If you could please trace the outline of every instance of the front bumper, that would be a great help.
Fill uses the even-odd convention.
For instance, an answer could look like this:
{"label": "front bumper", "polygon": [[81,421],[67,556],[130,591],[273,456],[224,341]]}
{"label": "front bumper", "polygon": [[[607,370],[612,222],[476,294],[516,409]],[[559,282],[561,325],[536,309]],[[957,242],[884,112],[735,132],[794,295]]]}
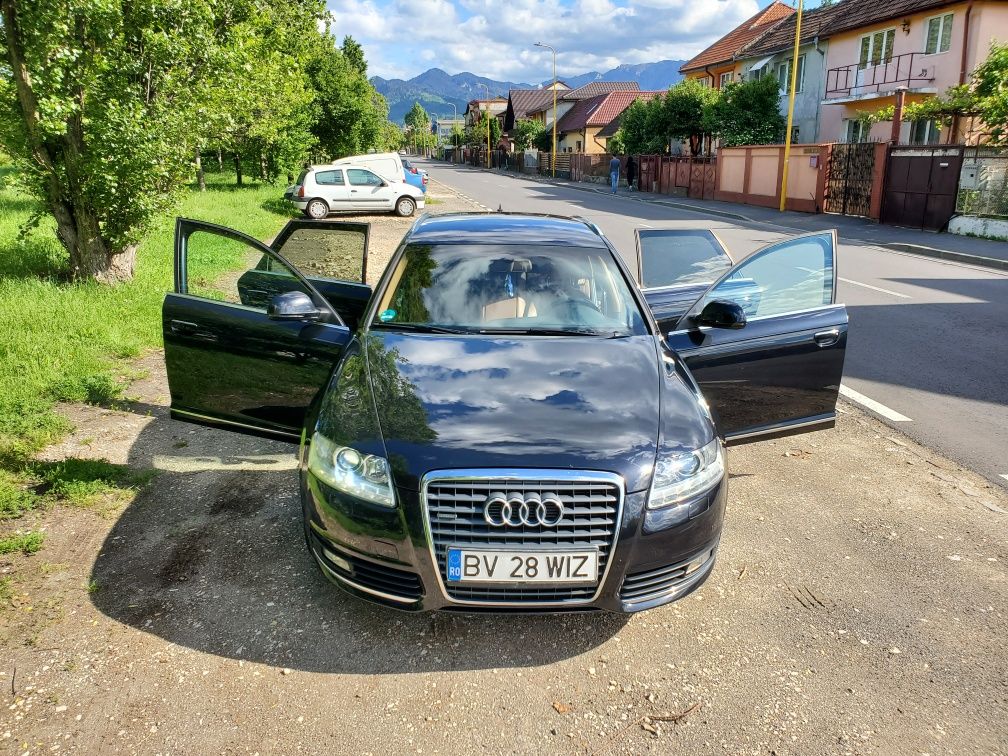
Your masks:
{"label": "front bumper", "polygon": [[712,572],[722,527],[727,490],[726,478],[709,492],[691,502],[695,516],[667,526],[659,519],[645,516],[646,491],[625,495],[619,528],[609,556],[609,566],[596,595],[589,601],[562,601],[530,605],[520,602],[472,603],[453,600],[447,594],[430,546],[420,492],[397,489],[398,507],[391,510],[346,497],[322,485],[302,469],[301,488],[309,547],[325,576],[351,594],[395,608],[413,611],[443,610],[461,612],[516,612],[520,613],[580,611],[637,612],[675,601],[699,587]]}

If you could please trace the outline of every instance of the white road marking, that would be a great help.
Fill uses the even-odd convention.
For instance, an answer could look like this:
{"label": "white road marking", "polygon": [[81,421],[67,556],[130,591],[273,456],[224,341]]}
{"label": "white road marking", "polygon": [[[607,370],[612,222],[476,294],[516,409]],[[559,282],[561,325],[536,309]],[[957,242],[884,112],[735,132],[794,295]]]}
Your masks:
{"label": "white road marking", "polygon": [[846,398],[880,415],[893,422],[913,422],[910,418],[854,390],[843,384],[839,387],[839,393]]}
{"label": "white road marking", "polygon": [[242,455],[226,458],[215,456],[197,456],[193,457],[160,455],[154,455],[153,464],[154,469],[172,472],[228,471],[263,471],[270,472],[296,469],[298,463],[294,454],[268,454],[264,455]]}
{"label": "white road marking", "polygon": [[913,298],[908,295],[883,288],[859,282],[849,279],[841,277],[838,277],[839,280],[848,283],[877,291],[901,298]]}

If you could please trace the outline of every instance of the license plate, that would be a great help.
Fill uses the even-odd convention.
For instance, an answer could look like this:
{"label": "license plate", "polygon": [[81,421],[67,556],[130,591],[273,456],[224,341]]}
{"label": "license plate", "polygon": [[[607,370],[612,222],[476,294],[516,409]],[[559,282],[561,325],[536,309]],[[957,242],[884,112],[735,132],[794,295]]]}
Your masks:
{"label": "license plate", "polygon": [[528,551],[474,550],[458,548],[448,548],[448,582],[499,583],[568,583],[589,584],[598,582],[598,550]]}

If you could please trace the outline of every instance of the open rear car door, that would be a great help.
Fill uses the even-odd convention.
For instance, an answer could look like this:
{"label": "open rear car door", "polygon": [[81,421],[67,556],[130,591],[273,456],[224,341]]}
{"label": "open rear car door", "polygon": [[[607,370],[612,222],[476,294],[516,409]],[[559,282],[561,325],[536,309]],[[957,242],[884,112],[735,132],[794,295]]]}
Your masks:
{"label": "open rear car door", "polygon": [[365,283],[368,224],[293,219],[269,246],[235,230],[201,221],[179,218],[176,225],[174,291],[166,295],[162,309],[165,355],[173,418],[291,441],[299,440],[305,415],[327,381],[372,293]]}
{"label": "open rear car door", "polygon": [[836,303],[836,238],[834,230],[793,237],[763,248],[723,272],[691,305],[675,304],[681,314],[667,310],[657,319],[670,347],[685,361],[711,408],[719,431],[728,443],[743,443],[833,426],[846,346],[848,319],[845,305]]}

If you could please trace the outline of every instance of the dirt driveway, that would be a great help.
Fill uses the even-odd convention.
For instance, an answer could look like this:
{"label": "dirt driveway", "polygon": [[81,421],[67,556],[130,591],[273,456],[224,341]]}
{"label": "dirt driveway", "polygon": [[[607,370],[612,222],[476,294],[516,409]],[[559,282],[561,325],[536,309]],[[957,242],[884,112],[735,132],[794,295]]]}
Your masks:
{"label": "dirt driveway", "polygon": [[108,519],[87,511],[57,510],[45,514],[46,547],[34,557],[0,557],[0,569],[15,577],[15,592],[2,612],[0,750],[12,753],[514,753],[1008,753],[1008,654],[1005,650],[1008,542],[1008,496],[846,405],[836,430],[730,450],[730,499],[719,561],[706,587],[679,603],[630,618],[593,615],[526,617],[408,615],[366,604],[341,593],[322,578],[304,548],[291,446],[172,422],[160,354],[145,358],[148,376],[133,386],[129,410],[68,407],[79,429],[47,456],[100,456],[159,473],[131,504]]}

